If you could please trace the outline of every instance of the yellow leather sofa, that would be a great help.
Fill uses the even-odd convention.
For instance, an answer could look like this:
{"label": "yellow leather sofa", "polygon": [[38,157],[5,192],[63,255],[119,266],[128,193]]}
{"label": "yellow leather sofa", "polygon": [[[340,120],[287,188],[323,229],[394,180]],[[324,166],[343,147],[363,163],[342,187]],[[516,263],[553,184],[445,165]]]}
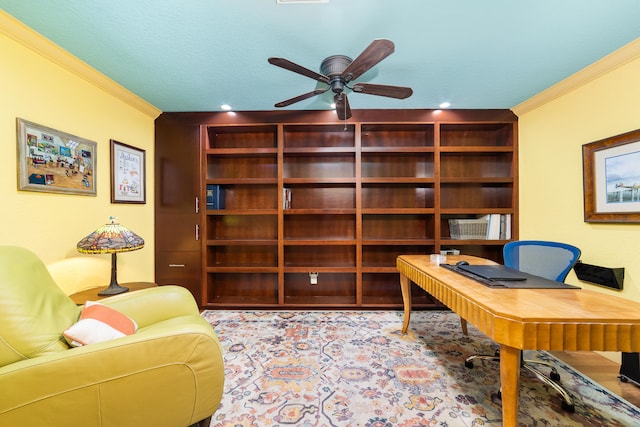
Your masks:
{"label": "yellow leather sofa", "polygon": [[222,397],[224,378],[222,350],[212,327],[201,316],[192,295],[186,289],[176,286],[163,286],[119,295],[100,300],[104,304],[132,318],[139,327],[134,334],[104,342],[70,348],[62,333],[77,321],[82,310],[57,285],[40,259],[31,251],[20,247],[0,246],[0,426],[23,427],[127,427],[186,427],[192,425],[207,426]]}

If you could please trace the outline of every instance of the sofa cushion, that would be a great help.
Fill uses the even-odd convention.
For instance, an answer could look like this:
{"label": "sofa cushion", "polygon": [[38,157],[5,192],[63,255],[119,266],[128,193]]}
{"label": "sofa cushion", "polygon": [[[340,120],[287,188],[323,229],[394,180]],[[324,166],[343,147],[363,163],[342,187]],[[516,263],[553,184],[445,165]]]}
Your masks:
{"label": "sofa cushion", "polygon": [[135,321],[122,313],[112,308],[96,302],[87,301],[82,312],[79,320],[64,332],[64,337],[71,346],[82,346],[111,340],[133,334],[137,329],[137,325]]}

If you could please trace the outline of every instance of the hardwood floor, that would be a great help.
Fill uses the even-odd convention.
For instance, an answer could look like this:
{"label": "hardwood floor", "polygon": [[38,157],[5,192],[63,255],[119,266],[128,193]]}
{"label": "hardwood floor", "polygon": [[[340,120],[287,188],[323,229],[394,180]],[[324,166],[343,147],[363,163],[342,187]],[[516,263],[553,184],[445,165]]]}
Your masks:
{"label": "hardwood floor", "polygon": [[630,382],[625,383],[618,378],[620,365],[595,352],[576,352],[568,351],[566,352],[549,352],[553,355],[619,396],[638,407],[640,407],[640,387]]}

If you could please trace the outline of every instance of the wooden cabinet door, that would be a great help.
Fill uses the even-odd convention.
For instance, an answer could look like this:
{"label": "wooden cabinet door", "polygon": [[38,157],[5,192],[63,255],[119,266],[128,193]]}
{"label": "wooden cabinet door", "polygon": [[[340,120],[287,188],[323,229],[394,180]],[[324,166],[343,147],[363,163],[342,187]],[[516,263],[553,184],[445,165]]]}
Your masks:
{"label": "wooden cabinet door", "polygon": [[178,285],[186,288],[193,294],[196,301],[200,301],[202,297],[201,284],[202,269],[199,251],[160,251],[156,253],[156,281],[158,285]]}
{"label": "wooden cabinet door", "polygon": [[200,199],[201,178],[200,143],[199,126],[178,120],[163,114],[156,121],[155,166],[155,250],[156,258],[155,279],[158,284],[177,284],[188,288],[194,295],[198,304],[202,305],[202,274],[200,233],[201,227],[200,210],[205,202]]}

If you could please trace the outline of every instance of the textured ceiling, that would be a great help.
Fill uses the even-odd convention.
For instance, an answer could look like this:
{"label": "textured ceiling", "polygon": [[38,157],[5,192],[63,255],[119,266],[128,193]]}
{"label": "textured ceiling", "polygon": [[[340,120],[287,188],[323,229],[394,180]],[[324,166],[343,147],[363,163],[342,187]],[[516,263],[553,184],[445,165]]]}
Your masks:
{"label": "textured ceiling", "polygon": [[[356,81],[413,87],[414,95],[404,100],[354,93],[348,97],[352,108],[437,108],[441,102],[451,102],[451,108],[511,108],[639,37],[640,33],[640,0],[337,0],[316,4],[279,4],[270,0],[0,0],[0,8],[163,111],[218,111],[224,102],[239,111],[273,110],[274,103],[314,90],[316,81],[269,64],[267,58],[273,56],[283,57],[318,72],[320,63],[327,55],[342,54],[354,58],[375,38],[387,38],[395,42],[395,52]],[[295,104],[286,109],[328,109],[333,95],[329,92]]]}

